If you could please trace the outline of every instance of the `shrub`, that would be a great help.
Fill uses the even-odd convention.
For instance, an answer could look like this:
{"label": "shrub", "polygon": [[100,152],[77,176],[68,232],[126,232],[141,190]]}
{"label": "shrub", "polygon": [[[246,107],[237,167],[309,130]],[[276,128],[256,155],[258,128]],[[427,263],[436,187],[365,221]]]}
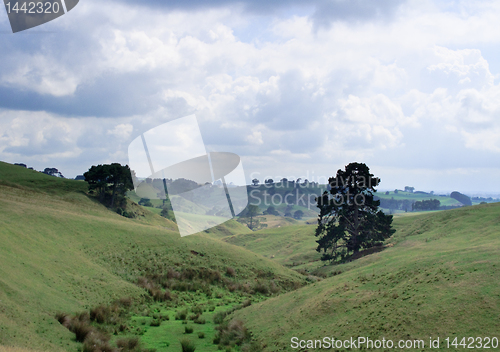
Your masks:
{"label": "shrub", "polygon": [[121,339],[116,342],[116,344],[123,352],[128,351],[132,351],[137,348],[139,347],[139,339],[136,337],[132,337],[134,338],[127,338]]}
{"label": "shrub", "polygon": [[194,323],[199,324],[205,324],[206,322],[205,318],[198,316],[200,317],[197,317],[194,321]]}
{"label": "shrub", "polygon": [[225,312],[219,312],[215,314],[213,320],[215,324],[221,324],[226,316],[228,314]]}
{"label": "shrub", "polygon": [[197,305],[193,307],[192,306],[191,311],[195,314],[202,314],[203,312],[203,306],[199,305]]}
{"label": "shrub", "polygon": [[248,299],[246,300],[242,303],[242,307],[244,308],[249,306],[251,305],[251,301]]}
{"label": "shrub", "polygon": [[246,342],[250,342],[251,335],[241,321],[236,319],[232,319],[229,323],[222,324],[217,328],[218,332],[216,337],[219,341],[219,346],[232,346],[236,345],[240,346]]}
{"label": "shrub", "polygon": [[262,347],[257,342],[253,341],[253,342],[243,344],[241,348],[241,351],[244,352],[260,352],[262,351]]}
{"label": "shrub", "polygon": [[193,333],[194,329],[191,327],[186,326],[185,328],[185,332],[186,334],[190,334]]}
{"label": "shrub", "polygon": [[195,346],[193,342],[192,342],[188,339],[182,339],[180,342],[182,350],[182,352],[194,352],[195,350]]}
{"label": "shrub", "polygon": [[75,335],[76,341],[80,342],[84,342],[85,340],[90,334],[93,330],[91,326],[83,322],[76,321],[72,321],[70,327],[70,331],[71,331],[76,334]]}
{"label": "shrub", "polygon": [[254,287],[254,291],[258,292],[265,295],[269,293],[269,287],[263,282],[259,280],[255,285]]}
{"label": "shrub", "polygon": [[161,325],[161,321],[156,319],[155,319],[150,322],[150,326],[155,327],[157,327]]}
{"label": "shrub", "polygon": [[198,337],[201,339],[205,338],[205,336],[204,332],[198,332]]}
{"label": "shrub", "polygon": [[178,311],[175,316],[175,320],[186,320],[188,312],[186,311],[188,310],[180,310],[182,311]]}
{"label": "shrub", "polygon": [[236,272],[234,268],[230,267],[229,266],[226,270],[226,275],[231,277],[235,277],[236,276]]}
{"label": "shrub", "polygon": [[90,313],[90,320],[94,321],[100,324],[102,324],[108,320],[110,316],[110,310],[106,307],[102,305],[92,309]]}
{"label": "shrub", "polygon": [[116,352],[116,349],[112,348],[108,343],[109,339],[108,337],[102,334],[95,331],[92,331],[87,337],[84,342],[83,348],[83,352]]}

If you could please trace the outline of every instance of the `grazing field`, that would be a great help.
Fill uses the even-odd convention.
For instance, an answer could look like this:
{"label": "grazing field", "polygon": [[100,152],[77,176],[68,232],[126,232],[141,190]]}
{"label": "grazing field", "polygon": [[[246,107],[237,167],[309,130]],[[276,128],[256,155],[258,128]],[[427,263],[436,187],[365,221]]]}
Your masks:
{"label": "grazing field", "polygon": [[500,204],[491,204],[396,219],[395,224],[397,232],[390,241],[390,248],[346,264],[324,267],[322,271],[328,278],[293,292],[276,297],[237,312],[236,317],[242,319],[252,331],[257,339],[267,346],[266,351],[291,351],[291,338],[307,339],[320,339],[327,336],[343,339],[361,336],[377,339],[422,339],[428,343],[430,337],[436,338],[457,337],[500,337],[500,287],[498,281],[500,267]]}
{"label": "grazing field", "polygon": [[[291,338],[317,340],[326,336],[344,339],[361,336],[377,339],[409,340],[454,337],[500,337],[500,286],[497,279],[500,273],[500,204],[480,205],[453,210],[395,216],[394,223],[397,232],[380,251],[340,265],[329,265],[320,261],[315,249],[314,223],[273,216],[258,216],[269,227],[255,232],[233,220],[198,234],[181,238],[173,222],[157,215],[154,208],[141,207],[131,202],[136,219],[125,218],[107,209],[85,193],[85,183],[51,177],[5,163],[0,163],[0,326],[0,351],[17,352],[62,351],[98,351],[89,347],[98,337],[102,346],[121,346],[121,351],[181,351],[181,343],[192,346],[199,352],[223,350],[240,351],[291,351]],[[294,350],[321,350],[312,347]]]}
{"label": "grazing field", "polygon": [[[139,336],[143,347],[164,350],[162,344],[169,343],[173,351],[180,350],[179,339],[185,335],[169,337],[155,331],[168,331],[183,323],[174,319],[174,311],[187,309],[191,316],[193,309],[202,309],[201,317],[207,321],[195,325],[194,334],[198,333],[202,326],[207,336],[206,340],[196,337],[197,351],[216,351],[217,347],[212,340],[217,326],[210,314],[259,301],[284,290],[302,285],[306,282],[301,275],[257,254],[210,237],[205,233],[181,238],[172,222],[145,210],[135,219],[129,219],[112,212],[85,194],[82,182],[59,179],[0,162],[0,244],[0,345],[47,351],[76,351],[83,348],[73,334],[56,320],[56,313],[60,313],[61,321],[66,321],[62,313],[71,314],[90,311],[103,304],[103,312],[122,308],[112,304],[121,298],[132,301],[129,309],[119,316],[124,326],[111,340],[112,344],[118,337]],[[118,327],[107,321],[101,326],[91,323],[97,328],[113,333]],[[234,222],[213,231],[227,231],[245,228]],[[171,314],[170,320],[154,316],[163,313]],[[157,301],[154,295],[160,294],[166,301]],[[50,185],[48,193],[38,183]],[[208,340],[210,347],[202,347]],[[155,283],[161,279],[164,286]],[[211,274],[212,282],[205,278]],[[167,273],[172,273],[172,278],[168,279]],[[194,307],[203,303],[203,307]]]}
{"label": "grazing field", "polygon": [[321,254],[315,251],[317,246],[314,225],[301,224],[293,225],[260,230],[248,233],[233,235],[223,238],[226,242],[243,247],[251,251],[262,255],[273,260],[282,265],[292,268],[301,269],[321,266],[320,258]]}

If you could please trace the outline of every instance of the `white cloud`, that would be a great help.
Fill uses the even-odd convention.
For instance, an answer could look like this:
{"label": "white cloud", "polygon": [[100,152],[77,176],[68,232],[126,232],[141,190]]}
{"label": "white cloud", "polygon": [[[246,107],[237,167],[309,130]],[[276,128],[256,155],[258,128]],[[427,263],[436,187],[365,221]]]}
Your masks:
{"label": "white cloud", "polygon": [[[323,19],[330,25],[317,27],[320,14],[266,17],[263,36],[243,42],[233,33],[264,17],[230,5],[204,9],[167,11],[130,4],[89,1],[49,26],[65,31],[65,37],[47,36],[32,44],[11,41],[9,54],[1,53],[0,86],[20,99],[0,98],[0,104],[11,110],[3,118],[0,152],[11,160],[35,153],[46,155],[71,152],[73,157],[100,160],[124,157],[127,142],[157,124],[194,113],[198,116],[208,147],[222,151],[235,151],[246,156],[255,167],[283,169],[285,163],[301,167],[323,159],[335,168],[346,160],[378,161],[385,154],[395,164],[422,150],[421,139],[434,148],[434,153],[455,161],[453,167],[465,167],[473,157],[461,158],[452,156],[460,150],[500,152],[495,134],[499,130],[500,88],[483,48],[495,49],[500,43],[500,35],[496,28],[500,5],[493,2],[461,5],[451,10],[431,1],[390,2],[375,20],[363,13],[350,13],[354,8],[344,9],[353,21],[343,21],[325,12]],[[447,143],[425,139],[442,133]],[[87,116],[107,115],[115,119],[99,119]],[[86,118],[76,118],[74,109],[79,109]],[[422,155],[424,164],[431,157]]]}

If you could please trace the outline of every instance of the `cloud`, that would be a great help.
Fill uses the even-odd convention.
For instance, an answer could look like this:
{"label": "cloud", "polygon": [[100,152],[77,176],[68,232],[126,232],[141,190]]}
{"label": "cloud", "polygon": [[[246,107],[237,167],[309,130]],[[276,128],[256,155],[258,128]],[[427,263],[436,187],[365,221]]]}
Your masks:
{"label": "cloud", "polygon": [[450,5],[444,8],[441,3],[408,1],[371,2],[365,1],[316,0],[305,5],[297,0],[289,10],[290,2],[236,1],[155,1],[147,2],[117,1],[106,3],[89,0],[67,15],[43,27],[52,33],[1,35],[0,106],[3,110],[0,153],[4,160],[17,161],[23,157],[35,163],[43,159],[61,169],[78,170],[78,165],[110,161],[126,161],[128,143],[142,132],[173,119],[195,113],[199,119],[204,141],[210,150],[235,152],[243,156],[250,167],[266,169],[321,168],[328,170],[353,160],[364,161],[385,168],[414,164],[424,168],[465,168],[469,165],[484,166],[500,151],[496,140],[499,93],[498,76],[483,50],[494,52],[500,41],[500,35],[496,28],[500,8],[495,3]]}
{"label": "cloud", "polygon": [[375,20],[382,20],[387,21],[392,19],[400,6],[406,2],[405,0],[390,0],[382,1],[360,0],[326,0],[318,3],[314,13],[311,18],[317,28],[329,28],[333,22],[337,21],[356,22]]}

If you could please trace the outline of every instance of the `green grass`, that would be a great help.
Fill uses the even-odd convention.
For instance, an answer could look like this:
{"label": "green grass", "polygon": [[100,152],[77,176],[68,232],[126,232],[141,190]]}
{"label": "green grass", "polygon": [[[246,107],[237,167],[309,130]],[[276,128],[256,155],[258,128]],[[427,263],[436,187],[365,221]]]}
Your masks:
{"label": "green grass", "polygon": [[321,255],[315,251],[317,246],[315,234],[315,225],[306,225],[298,224],[295,225],[265,229],[245,234],[239,234],[226,237],[223,241],[243,247],[253,252],[258,253],[283,265],[290,267],[301,267],[307,263],[316,263],[318,266]]}
{"label": "green grass", "polygon": [[446,196],[442,196],[436,195],[406,192],[402,191],[398,191],[398,193],[394,193],[392,190],[387,196],[384,192],[376,192],[375,195],[382,199],[389,199],[393,198],[396,200],[404,200],[406,199],[412,201],[418,201],[434,199],[438,199],[441,206],[462,206],[462,203],[452,198]]}
{"label": "green grass", "polygon": [[491,204],[396,219],[395,224],[397,231],[389,243],[393,246],[380,252],[343,265],[326,266],[322,269],[325,274],[342,271],[342,273],[287,294],[266,301],[237,312],[236,317],[241,318],[261,342],[267,345],[266,351],[290,350],[290,340],[294,335],[300,339],[319,339],[325,336],[344,338],[367,336],[373,339],[383,338],[396,340],[410,338],[428,341],[430,336],[437,337],[500,336],[500,286],[498,282],[500,265],[500,204]]}
{"label": "green grass", "polygon": [[12,186],[28,190],[36,190],[45,192],[54,195],[62,196],[71,193],[85,193],[88,188],[87,182],[59,178],[51,176],[32,170],[27,169],[22,167],[6,163],[0,161],[0,184]]}
{"label": "green grass", "polygon": [[[138,219],[130,219],[117,215],[87,196],[82,182],[58,179],[5,163],[0,163],[0,258],[0,345],[11,346],[47,351],[75,351],[82,345],[74,341],[74,335],[56,321],[54,317],[57,312],[77,313],[128,295],[139,300],[146,292],[134,284],[137,277],[174,268],[181,270],[185,268],[219,270],[223,275],[229,266],[234,268],[238,282],[253,282],[261,274],[272,278],[281,283],[303,283],[302,277],[272,261],[242,248],[211,238],[210,234],[204,233],[181,238],[171,222],[137,206]],[[182,304],[191,305],[190,301],[202,296],[191,296],[181,294]],[[230,232],[231,227],[241,229],[240,224],[233,223],[225,229]],[[226,290],[223,296],[229,296]]]}

